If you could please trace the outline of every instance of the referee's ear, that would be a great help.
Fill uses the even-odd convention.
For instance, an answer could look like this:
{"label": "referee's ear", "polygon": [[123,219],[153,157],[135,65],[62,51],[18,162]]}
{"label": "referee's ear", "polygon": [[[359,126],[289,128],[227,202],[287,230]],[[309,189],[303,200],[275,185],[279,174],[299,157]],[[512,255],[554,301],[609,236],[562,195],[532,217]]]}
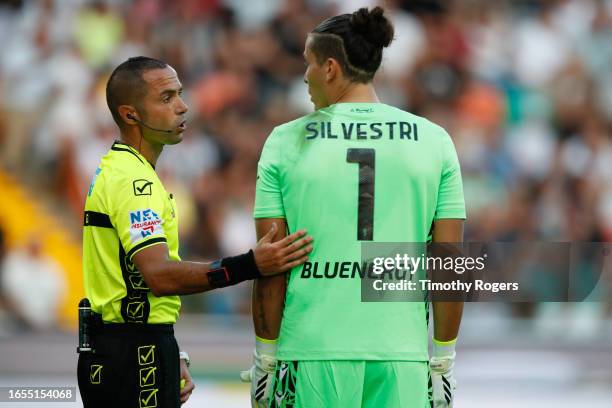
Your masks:
{"label": "referee's ear", "polygon": [[119,115],[124,123],[131,126],[138,126],[138,120],[140,120],[138,113],[134,106],[130,105],[120,105],[117,110]]}

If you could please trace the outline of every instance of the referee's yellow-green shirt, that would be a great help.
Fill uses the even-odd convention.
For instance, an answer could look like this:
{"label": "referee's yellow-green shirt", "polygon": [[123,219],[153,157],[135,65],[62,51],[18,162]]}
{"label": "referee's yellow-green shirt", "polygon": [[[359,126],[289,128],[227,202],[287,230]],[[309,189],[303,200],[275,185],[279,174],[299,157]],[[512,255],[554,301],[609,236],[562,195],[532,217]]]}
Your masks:
{"label": "referee's yellow-green shirt", "polygon": [[132,262],[133,255],[148,246],[166,243],[169,250],[169,258],[178,261],[178,216],[173,196],[167,193],[151,164],[131,146],[115,142],[108,153],[102,158],[91,183],[86,200],[83,233],[83,268],[85,292],[91,303],[93,311],[100,314],[105,322],[125,323],[175,323],[180,310],[180,298],[176,296],[155,297]]}

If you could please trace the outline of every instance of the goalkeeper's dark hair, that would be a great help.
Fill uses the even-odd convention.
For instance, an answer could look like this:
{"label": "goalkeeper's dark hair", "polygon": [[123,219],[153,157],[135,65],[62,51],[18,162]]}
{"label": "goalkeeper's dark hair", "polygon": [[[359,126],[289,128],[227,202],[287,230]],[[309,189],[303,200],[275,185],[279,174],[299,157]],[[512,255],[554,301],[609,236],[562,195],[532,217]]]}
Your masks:
{"label": "goalkeeper's dark hair", "polygon": [[168,64],[160,60],[143,56],[129,58],[114,69],[107,83],[106,90],[106,101],[114,120],[121,129],[124,125],[123,121],[119,114],[118,109],[120,105],[128,104],[138,107],[140,102],[147,92],[147,84],[142,75],[149,70],[162,69],[168,67]]}
{"label": "goalkeeper's dark hair", "polygon": [[382,61],[383,48],[388,47],[393,40],[394,32],[393,26],[384,14],[384,10],[380,7],[376,7],[371,10],[363,7],[351,14],[344,14],[329,18],[317,26],[311,33],[310,49],[315,55],[320,65],[328,58],[332,58],[338,61],[345,76],[355,82],[368,83],[372,80]]}

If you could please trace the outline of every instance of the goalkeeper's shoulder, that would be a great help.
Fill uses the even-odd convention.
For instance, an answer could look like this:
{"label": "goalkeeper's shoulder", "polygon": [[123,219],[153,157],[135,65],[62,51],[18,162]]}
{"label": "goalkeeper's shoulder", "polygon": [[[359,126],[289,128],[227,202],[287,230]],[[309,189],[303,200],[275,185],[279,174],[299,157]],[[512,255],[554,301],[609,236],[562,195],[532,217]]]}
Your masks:
{"label": "goalkeeper's shoulder", "polygon": [[274,135],[278,135],[282,137],[284,135],[293,135],[300,132],[305,130],[306,125],[313,122],[320,121],[320,116],[321,114],[317,111],[313,112],[295,119],[284,123],[277,126],[271,131],[270,138]]}

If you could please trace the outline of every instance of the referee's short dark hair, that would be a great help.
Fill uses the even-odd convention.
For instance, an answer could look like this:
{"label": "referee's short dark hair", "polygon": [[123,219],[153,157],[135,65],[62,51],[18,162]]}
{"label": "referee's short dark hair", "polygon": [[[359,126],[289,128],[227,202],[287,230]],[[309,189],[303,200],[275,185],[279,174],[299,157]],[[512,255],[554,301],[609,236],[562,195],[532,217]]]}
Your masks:
{"label": "referee's short dark hair", "polygon": [[107,104],[114,120],[121,129],[124,124],[119,114],[118,109],[119,105],[128,104],[133,105],[138,107],[141,99],[146,95],[147,85],[142,76],[146,72],[150,70],[167,68],[168,64],[160,60],[143,56],[129,58],[114,69],[107,83],[106,90],[106,96]]}

